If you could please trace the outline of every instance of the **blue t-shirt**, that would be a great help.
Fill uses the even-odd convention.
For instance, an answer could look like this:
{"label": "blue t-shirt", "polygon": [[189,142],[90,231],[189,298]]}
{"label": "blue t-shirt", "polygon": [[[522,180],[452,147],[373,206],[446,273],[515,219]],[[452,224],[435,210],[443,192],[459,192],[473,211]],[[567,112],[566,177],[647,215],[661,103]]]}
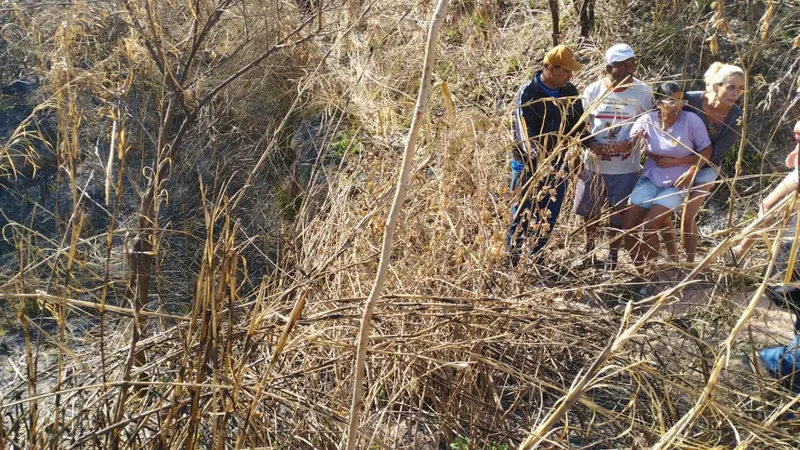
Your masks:
{"label": "blue t-shirt", "polygon": [[551,97],[556,98],[560,97],[559,96],[559,89],[557,88],[554,90],[550,89],[542,82],[541,78],[541,74],[536,77],[536,81],[538,85],[539,89],[540,89],[546,94]]}

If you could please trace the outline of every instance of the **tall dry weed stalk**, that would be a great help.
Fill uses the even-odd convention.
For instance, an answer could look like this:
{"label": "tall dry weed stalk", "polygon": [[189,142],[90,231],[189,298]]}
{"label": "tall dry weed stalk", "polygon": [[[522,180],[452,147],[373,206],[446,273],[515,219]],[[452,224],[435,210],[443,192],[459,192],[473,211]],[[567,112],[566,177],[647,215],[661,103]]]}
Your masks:
{"label": "tall dry weed stalk", "polygon": [[[747,134],[719,186],[731,199],[729,222],[717,221],[704,243],[705,261],[651,299],[633,303],[626,273],[553,273],[575,258],[583,230],[565,213],[556,227],[543,265],[508,268],[504,240],[514,193],[507,189],[508,107],[552,39],[547,2],[514,5],[461,3],[443,18],[437,62],[422,60],[431,5],[396,2],[283,4],[218,0],[214,3],[127,1],[118,4],[16,5],[2,36],[44,68],[42,99],[4,145],[0,158],[8,174],[14,172],[14,151],[31,156],[45,135],[34,125],[48,113],[56,116],[64,209],[59,232],[37,227],[50,203],[42,204],[25,223],[8,223],[2,235],[15,244],[14,264],[0,274],[0,307],[13,304],[11,323],[0,315],[0,330],[21,329],[19,343],[0,363],[12,375],[0,389],[0,446],[71,448],[403,448],[537,446],[795,448],[793,423],[782,420],[796,401],[782,387],[737,365],[738,354],[785,341],[758,331],[756,303],[769,260],[757,257],[744,269],[723,268],[715,258],[742,237],[757,232],[772,244],[783,229],[753,219],[758,198],[767,190],[784,152],[785,123],[795,114],[790,90],[799,69],[789,41],[798,34],[791,5],[775,3],[767,19],[767,4],[719,2],[711,9],[677,9],[672,1],[595,3],[595,33],[580,48],[588,64],[574,81],[581,87],[602,74],[601,51],[626,28],[642,58],[639,79],[681,79],[693,86],[711,59],[741,60],[748,67]],[[287,161],[310,165],[308,180],[283,199]],[[577,42],[581,11],[563,8],[559,25],[567,43]],[[316,148],[309,162],[286,149],[303,128]],[[383,217],[403,173],[407,196],[392,206],[394,221]],[[93,228],[88,204],[106,208],[109,222]],[[536,179],[574,177],[574,170],[555,174],[544,159]],[[434,85],[427,109],[416,106],[413,97]],[[582,147],[565,138],[558,147],[576,159]],[[414,153],[408,153],[408,129],[421,129]],[[713,284],[700,275],[704,266],[715,273]],[[686,298],[702,305],[679,311]],[[380,272],[386,274],[382,288],[372,289]],[[703,45],[714,34],[713,57]],[[425,66],[427,79],[409,68]]]}
{"label": "tall dry weed stalk", "polygon": [[394,234],[396,230],[405,198],[410,171],[420,128],[425,119],[431,87],[434,67],[437,57],[439,34],[442,22],[446,13],[449,0],[439,0],[431,20],[426,41],[424,62],[420,88],[404,151],[394,197],[385,225],[379,263],[375,279],[366,302],[359,330],[359,338],[356,350],[356,357],[353,384],[353,393],[346,446],[347,450],[352,450],[356,447],[358,436],[357,431],[362,401],[362,391],[363,375],[371,327],[371,322],[374,309],[381,296],[391,257]]}

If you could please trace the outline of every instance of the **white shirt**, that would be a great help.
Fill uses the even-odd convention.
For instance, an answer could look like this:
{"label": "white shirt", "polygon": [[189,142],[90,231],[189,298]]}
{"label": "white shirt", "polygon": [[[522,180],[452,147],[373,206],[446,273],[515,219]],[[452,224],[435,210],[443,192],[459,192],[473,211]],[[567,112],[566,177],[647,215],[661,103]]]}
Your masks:
{"label": "white shirt", "polygon": [[[630,140],[630,131],[637,118],[654,107],[653,88],[635,78],[626,89],[622,90],[609,91],[604,78],[589,85],[584,91],[582,98],[584,109],[588,115],[590,133],[602,144],[626,141]],[[640,170],[641,154],[639,149],[604,157],[596,155],[587,149],[584,153],[584,162],[587,169],[595,173],[614,174],[636,173]]]}

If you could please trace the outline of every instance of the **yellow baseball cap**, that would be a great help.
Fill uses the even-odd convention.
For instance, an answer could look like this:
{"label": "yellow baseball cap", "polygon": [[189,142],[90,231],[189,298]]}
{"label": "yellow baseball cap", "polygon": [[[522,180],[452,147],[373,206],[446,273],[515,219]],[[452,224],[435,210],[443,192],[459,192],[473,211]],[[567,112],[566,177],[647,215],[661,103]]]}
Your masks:
{"label": "yellow baseball cap", "polygon": [[575,60],[573,51],[568,47],[564,45],[558,45],[547,52],[543,60],[544,64],[550,65],[559,66],[571,71],[579,71],[583,66]]}

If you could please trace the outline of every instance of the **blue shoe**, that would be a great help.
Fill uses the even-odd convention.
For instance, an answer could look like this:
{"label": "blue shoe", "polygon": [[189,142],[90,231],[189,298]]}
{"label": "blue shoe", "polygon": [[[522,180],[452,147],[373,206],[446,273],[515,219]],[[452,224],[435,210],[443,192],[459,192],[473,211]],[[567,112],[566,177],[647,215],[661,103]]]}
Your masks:
{"label": "blue shoe", "polygon": [[800,362],[798,358],[800,350],[800,336],[795,336],[791,346],[781,346],[764,349],[759,352],[759,359],[769,375],[781,381],[785,388],[795,393],[800,393]]}

